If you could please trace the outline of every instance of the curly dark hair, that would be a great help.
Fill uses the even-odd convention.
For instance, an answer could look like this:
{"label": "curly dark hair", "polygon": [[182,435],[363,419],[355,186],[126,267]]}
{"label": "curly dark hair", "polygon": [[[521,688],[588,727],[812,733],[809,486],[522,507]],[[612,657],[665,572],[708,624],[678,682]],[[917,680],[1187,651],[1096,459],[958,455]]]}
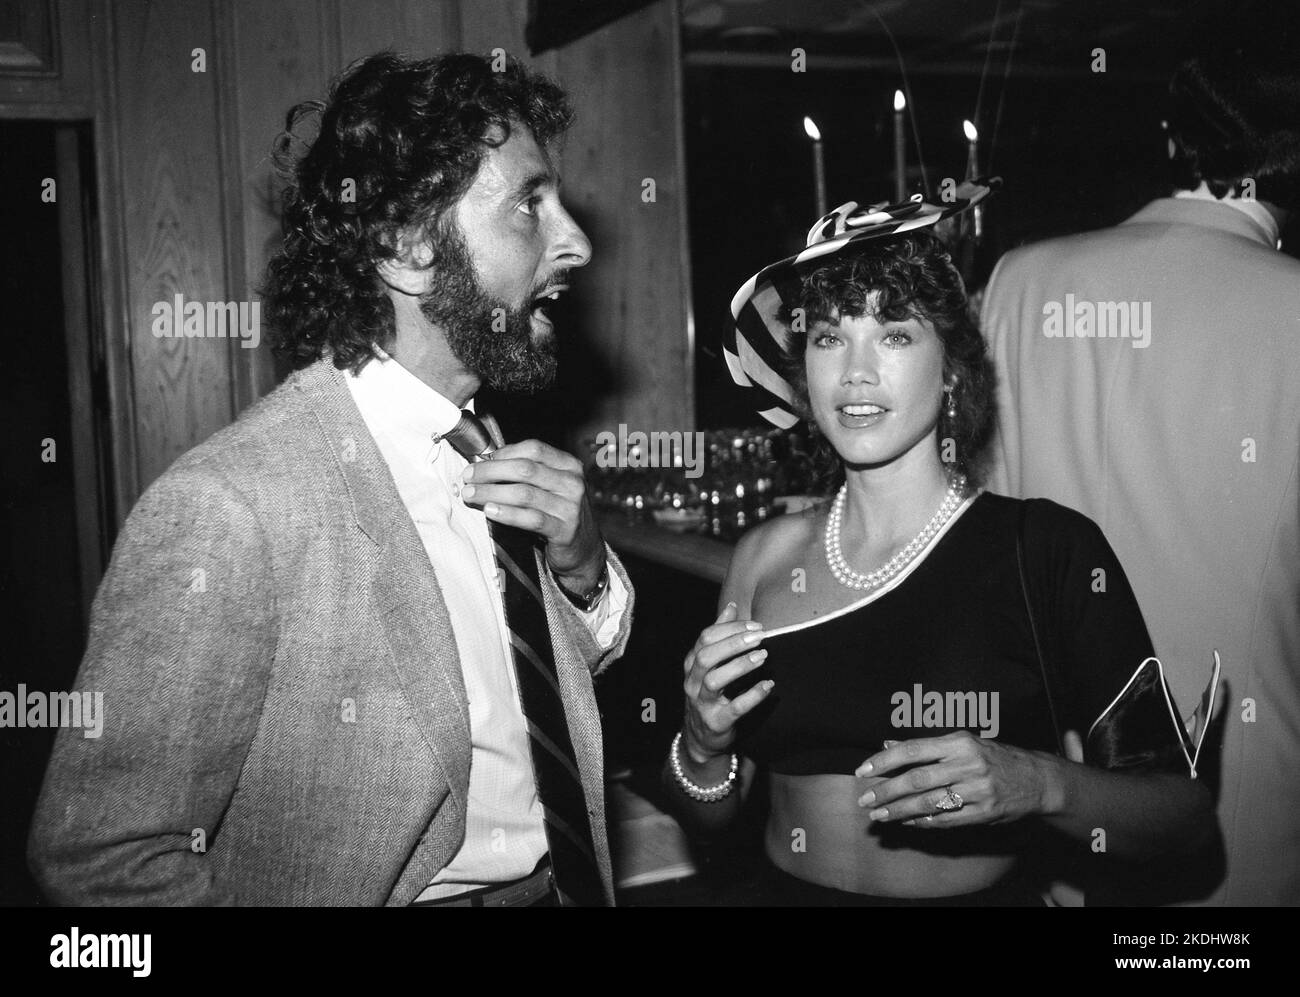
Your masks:
{"label": "curly dark hair", "polygon": [[1175,185],[1195,189],[1203,180],[1218,198],[1247,179],[1255,181],[1254,197],[1290,211],[1300,210],[1300,80],[1291,51],[1280,55],[1259,51],[1233,50],[1193,58],[1180,65],[1171,80],[1168,128],[1176,150],[1171,164]]}
{"label": "curly dark hair", "polygon": [[[798,291],[783,303],[778,315],[788,330],[784,374],[795,390],[796,410],[804,418],[817,445],[817,458],[823,486],[833,490],[843,479],[843,463],[821,435],[811,413],[805,363],[808,330],[820,322],[836,323],[840,317],[868,316],[872,295],[878,293],[871,316],[878,321],[924,320],[932,324],[942,344],[945,379],[956,377],[953,399],[956,418],[941,410],[937,434],[940,456],[952,456],[951,464],[973,484],[980,483],[981,457],[989,441],[995,414],[995,376],[985,341],[971,313],[964,283],[940,237],[923,231],[904,235],[865,241],[802,269]],[[794,329],[793,311],[803,309],[803,321]],[[945,440],[953,440],[952,455],[945,454]]]}
{"label": "curly dark hair", "polygon": [[[574,117],[564,92],[547,78],[531,73],[508,57],[496,72],[490,59],[461,52],[415,62],[385,51],[352,64],[330,84],[327,101],[310,100],[292,108],[275,146],[276,162],[285,183],[282,198],[283,244],[270,261],[262,293],[277,347],[299,367],[330,353],[337,368],[359,370],[394,334],[394,310],[375,269],[378,262],[396,257],[398,236],[406,231],[436,241],[444,214],[469,188],[488,149],[505,143],[514,125],[526,127],[543,147],[566,130]],[[317,136],[300,156],[292,153],[296,127],[313,114],[320,118]]]}

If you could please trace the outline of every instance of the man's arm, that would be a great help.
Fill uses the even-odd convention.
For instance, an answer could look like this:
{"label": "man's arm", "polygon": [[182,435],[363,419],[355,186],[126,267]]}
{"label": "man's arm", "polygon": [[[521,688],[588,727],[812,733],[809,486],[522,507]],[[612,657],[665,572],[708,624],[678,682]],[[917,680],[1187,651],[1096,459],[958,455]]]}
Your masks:
{"label": "man's arm", "polygon": [[[610,587],[614,588],[616,579],[624,595],[624,606],[614,610],[618,615],[616,623],[612,621],[593,630],[591,614],[585,614],[572,605],[547,569],[544,558],[538,557],[539,573],[547,586],[551,588],[553,597],[550,601],[555,608],[548,621],[553,631],[560,628],[594,675],[598,675],[624,653],[630,635],[635,593],[626,571],[611,548],[604,544],[610,573]],[[610,629],[611,623],[618,628],[609,642],[599,639],[601,632]],[[611,599],[614,594],[608,590],[604,596],[605,601]]]}
{"label": "man's arm", "polygon": [[211,850],[257,726],[274,656],[277,629],[275,593],[262,530],[246,498],[215,469],[194,466],[170,471],[143,496],[127,521],[94,604],[89,642],[75,688],[104,694],[102,736],[89,740],[78,728],[59,731],[28,841],[30,863],[37,881],[52,901],[68,904],[209,904],[237,902],[215,879],[200,843]]}

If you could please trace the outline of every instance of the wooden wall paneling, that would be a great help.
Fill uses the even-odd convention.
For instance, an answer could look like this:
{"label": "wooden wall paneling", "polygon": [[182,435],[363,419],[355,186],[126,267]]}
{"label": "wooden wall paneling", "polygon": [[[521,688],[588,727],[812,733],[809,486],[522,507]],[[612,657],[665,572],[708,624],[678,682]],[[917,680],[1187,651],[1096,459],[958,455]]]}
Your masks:
{"label": "wooden wall paneling", "polygon": [[83,119],[91,116],[93,103],[92,75],[89,57],[92,24],[90,16],[100,0],[5,0],[0,7],[0,116],[53,119]]}
{"label": "wooden wall paneling", "polygon": [[[173,303],[179,293],[186,302],[227,301],[222,160],[217,90],[221,72],[231,72],[232,59],[219,50],[212,5],[206,0],[179,0],[164,4],[112,4],[118,81],[116,103],[125,258],[139,485],[144,488],[179,455],[232,421],[229,341],[218,338],[156,338],[152,332],[155,302]],[[191,71],[193,49],[206,50],[206,73]]]}
{"label": "wooden wall paneling", "polygon": [[488,0],[484,3],[473,0],[459,0],[460,39],[459,46],[462,50],[484,54],[499,46],[520,59],[528,58],[523,36],[529,0]]}
{"label": "wooden wall paneling", "polygon": [[559,55],[554,49],[535,57],[529,55],[524,38],[529,0],[488,0],[484,2],[460,0],[460,30],[459,49],[488,56],[495,48],[501,48],[536,71],[541,72],[562,83]]}
{"label": "wooden wall paneling", "polygon": [[[272,160],[272,143],[283,128],[289,108],[306,99],[323,98],[328,80],[338,69],[333,5],[307,0],[297,0],[269,5],[259,0],[220,0],[223,30],[234,69],[222,77],[230,155],[226,159],[230,262],[235,294],[242,300],[257,300],[267,261],[280,242],[279,189]],[[252,350],[230,341],[234,408],[239,412],[275,387],[275,366],[270,334],[263,314],[260,346]]]}
{"label": "wooden wall paneling", "polygon": [[58,76],[58,48],[56,40],[55,4],[51,0],[13,0],[0,9],[0,71],[12,74]]}
{"label": "wooden wall paneling", "polygon": [[341,59],[339,70],[355,60],[386,49],[417,58],[423,58],[458,47],[460,9],[456,0],[368,0],[358,3],[339,0],[337,20]]}
{"label": "wooden wall paneling", "polygon": [[[662,2],[635,13],[559,50],[559,76],[577,104],[577,119],[566,141],[564,162],[566,195],[593,243],[593,258],[581,280],[581,294],[593,298],[590,331],[615,369],[618,388],[604,399],[597,421],[583,429],[588,438],[623,421],[633,430],[694,430],[690,291],[686,236],[685,178],[682,153],[680,21],[676,2]],[[643,181],[651,177],[656,185],[654,203],[642,201]]]}
{"label": "wooden wall paneling", "polygon": [[555,69],[555,52],[549,52],[535,58],[529,55],[524,38],[529,0],[488,0],[482,3],[471,0],[460,0],[460,30],[459,49],[486,56],[498,47],[538,70],[549,73]]}

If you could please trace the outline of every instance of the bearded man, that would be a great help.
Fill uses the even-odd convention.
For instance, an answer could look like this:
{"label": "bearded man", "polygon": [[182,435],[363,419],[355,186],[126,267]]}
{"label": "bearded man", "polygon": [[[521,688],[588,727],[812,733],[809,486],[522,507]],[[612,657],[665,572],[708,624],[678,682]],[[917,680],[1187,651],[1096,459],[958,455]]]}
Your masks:
{"label": "bearded man", "polygon": [[[301,369],[233,424],[179,459],[143,496],[126,522],[94,604],[91,638],[76,686],[103,692],[105,722],[99,739],[60,736],[47,775],[28,847],[34,873],[52,900],[65,903],[496,906],[607,904],[614,898],[604,821],[601,737],[591,678],[622,653],[631,623],[632,587],[593,522],[579,460],[535,440],[506,445],[472,404],[480,385],[527,393],[550,385],[556,369],[555,330],[546,310],[590,257],[590,243],[562,205],[550,147],[572,120],[563,92],[512,62],[497,73],[486,59],[459,54],[415,62],[384,53],[355,64],[332,84],[327,100],[294,107],[280,145],[287,171],[283,245],[272,260],[263,297],[280,342]],[[318,115],[320,128],[300,156],[290,154],[296,125]]]}

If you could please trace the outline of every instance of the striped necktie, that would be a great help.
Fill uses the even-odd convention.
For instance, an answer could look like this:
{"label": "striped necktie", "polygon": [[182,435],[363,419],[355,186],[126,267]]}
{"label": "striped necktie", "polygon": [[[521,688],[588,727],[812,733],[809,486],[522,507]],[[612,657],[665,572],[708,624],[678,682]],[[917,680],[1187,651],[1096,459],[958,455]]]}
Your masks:
{"label": "striped necktie", "polygon": [[[537,537],[518,528],[489,522],[502,592],[506,620],[538,794],[541,803],[556,890],[562,906],[594,906],[606,904],[581,777],[566,720],[535,555]],[[472,412],[462,411],[460,423],[442,437],[471,463],[487,459],[495,445],[482,421]]]}

